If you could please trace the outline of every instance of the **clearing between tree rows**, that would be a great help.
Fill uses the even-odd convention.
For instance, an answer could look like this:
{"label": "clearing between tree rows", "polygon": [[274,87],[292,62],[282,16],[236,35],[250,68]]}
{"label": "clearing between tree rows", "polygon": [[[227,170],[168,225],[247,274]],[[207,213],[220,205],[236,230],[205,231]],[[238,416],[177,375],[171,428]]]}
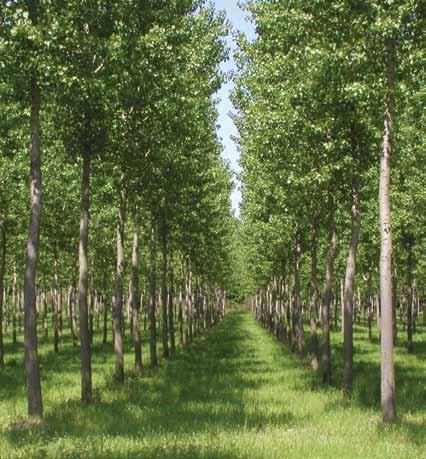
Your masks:
{"label": "clearing between tree rows", "polygon": [[[196,340],[192,346],[179,351],[173,359],[162,362],[158,370],[145,369],[142,375],[127,374],[124,387],[113,382],[113,352],[102,352],[112,347],[95,340],[93,358],[94,389],[97,399],[92,406],[80,405],[79,352],[65,336],[61,353],[55,355],[48,343],[41,340],[40,350],[45,399],[45,423],[38,428],[27,430],[11,430],[10,426],[24,416],[26,408],[25,388],[23,382],[21,348],[9,349],[7,366],[0,376],[0,458],[30,457],[93,458],[325,458],[334,457],[357,458],[420,458],[426,454],[425,405],[425,374],[422,370],[424,351],[420,348],[425,329],[418,332],[417,354],[409,355],[402,346],[396,348],[396,362],[400,407],[398,423],[383,427],[380,414],[380,352],[378,343],[368,343],[365,328],[356,327],[355,383],[352,398],[344,399],[340,390],[341,372],[342,337],[338,332],[333,334],[333,374],[336,386],[324,387],[308,366],[268,333],[245,310],[228,313],[221,323]],[[131,338],[127,337],[125,360],[132,361]],[[144,335],[144,357],[147,353],[148,341]]]}

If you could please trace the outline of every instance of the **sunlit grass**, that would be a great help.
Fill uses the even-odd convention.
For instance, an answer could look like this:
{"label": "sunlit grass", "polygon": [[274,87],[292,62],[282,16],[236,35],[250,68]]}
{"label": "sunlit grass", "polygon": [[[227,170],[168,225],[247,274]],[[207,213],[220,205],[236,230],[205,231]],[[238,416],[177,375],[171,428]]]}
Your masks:
{"label": "sunlit grass", "polygon": [[[357,326],[355,338],[355,377],[353,394],[350,400],[343,398],[340,390],[341,366],[341,334],[333,333],[334,386],[325,388],[308,367],[258,325],[248,313],[235,312],[229,314],[221,324],[197,339],[194,344],[154,371],[147,369],[139,376],[129,370],[123,388],[114,384],[112,375],[114,358],[111,345],[103,346],[96,337],[93,355],[93,375],[96,403],[85,408],[79,404],[80,392],[79,353],[66,338],[57,356],[53,352],[53,344],[49,341],[40,343],[45,414],[45,423],[40,427],[23,431],[14,431],[11,426],[25,417],[26,407],[21,345],[16,349],[7,344],[6,368],[0,372],[0,457],[121,458],[344,458],[426,458],[426,400],[425,331],[416,335],[417,354],[408,355],[402,346],[396,349],[398,393],[398,422],[392,427],[383,427],[380,421],[380,384],[379,345],[368,342],[366,329]],[[126,344],[125,363],[130,369],[133,361],[130,339]]]}

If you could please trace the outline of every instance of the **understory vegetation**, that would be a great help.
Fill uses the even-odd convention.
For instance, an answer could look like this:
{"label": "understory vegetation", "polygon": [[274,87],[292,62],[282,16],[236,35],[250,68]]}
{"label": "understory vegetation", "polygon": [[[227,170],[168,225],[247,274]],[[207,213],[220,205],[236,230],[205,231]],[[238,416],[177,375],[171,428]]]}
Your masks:
{"label": "understory vegetation", "polygon": [[[420,329],[416,339],[416,354],[408,355],[402,341],[396,348],[396,369],[399,403],[399,419],[395,425],[383,427],[380,417],[380,353],[376,332],[374,343],[369,343],[366,326],[357,326],[354,339],[358,351],[355,358],[356,376],[353,393],[350,399],[344,398],[338,384],[326,388],[311,371],[308,362],[301,360],[259,326],[247,312],[235,311],[229,313],[223,322],[195,340],[192,346],[179,351],[172,360],[163,362],[156,371],[146,369],[142,375],[130,373],[123,388],[113,382],[113,358],[111,344],[103,345],[98,334],[95,340],[95,355],[93,363],[96,401],[92,406],[81,406],[79,399],[79,355],[68,335],[61,353],[56,355],[46,341],[39,343],[45,401],[45,424],[30,430],[18,430],[24,418],[26,404],[22,368],[22,345],[8,346],[7,371],[0,373],[1,458],[53,457],[70,458],[229,458],[321,458],[338,457],[357,458],[420,458],[425,452],[426,433],[424,429],[426,415],[424,362],[426,329]],[[332,333],[333,355],[333,368],[338,372],[341,365],[342,335],[337,331]],[[125,358],[131,358],[131,342],[125,342]]]}

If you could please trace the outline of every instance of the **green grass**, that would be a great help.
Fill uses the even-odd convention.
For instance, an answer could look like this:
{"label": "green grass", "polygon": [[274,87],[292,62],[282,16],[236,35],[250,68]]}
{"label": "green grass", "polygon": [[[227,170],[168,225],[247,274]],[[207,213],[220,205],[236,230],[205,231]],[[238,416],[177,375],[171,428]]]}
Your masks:
{"label": "green grass", "polygon": [[[139,376],[127,371],[124,387],[118,387],[112,379],[113,361],[112,347],[96,343],[93,355],[93,376],[97,403],[87,407],[80,406],[79,353],[67,340],[56,356],[51,341],[40,343],[45,414],[45,423],[39,427],[23,431],[12,430],[11,425],[25,417],[26,407],[21,345],[18,350],[7,344],[7,366],[0,374],[0,458],[24,458],[52,457],[65,458],[219,458],[421,458],[426,457],[426,400],[425,331],[416,335],[417,354],[408,355],[401,346],[396,350],[398,405],[398,423],[386,428],[380,422],[380,388],[379,345],[367,341],[365,328],[357,327],[355,338],[355,379],[353,396],[350,400],[343,398],[339,387],[341,360],[341,335],[333,333],[333,356],[336,387],[324,387],[308,367],[259,326],[247,312],[232,312],[218,326],[197,339],[194,344],[154,371],[146,370]],[[129,340],[125,360],[128,369],[133,362]]]}

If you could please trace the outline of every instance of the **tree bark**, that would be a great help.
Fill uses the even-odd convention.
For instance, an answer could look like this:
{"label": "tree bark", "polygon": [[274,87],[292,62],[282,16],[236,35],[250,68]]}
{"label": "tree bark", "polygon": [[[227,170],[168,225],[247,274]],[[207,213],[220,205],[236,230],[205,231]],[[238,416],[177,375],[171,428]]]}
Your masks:
{"label": "tree bark", "polygon": [[355,178],[352,194],[352,198],[351,217],[352,221],[351,236],[347,260],[344,289],[344,366],[343,389],[344,393],[350,393],[352,387],[353,375],[353,312],[354,282],[356,267],[356,259],[360,228],[360,202],[358,181]]}
{"label": "tree bark", "polygon": [[296,336],[297,350],[300,355],[304,355],[305,351],[305,341],[303,327],[303,320],[301,306],[300,280],[301,262],[301,239],[299,231],[297,231],[295,243],[295,275],[294,296],[295,300],[294,309],[294,328]]}
{"label": "tree bark", "polygon": [[42,185],[41,172],[41,160],[40,117],[41,95],[36,75],[33,72],[31,83],[31,140],[30,153],[31,157],[30,170],[30,214],[29,231],[27,243],[26,262],[24,281],[24,328],[25,366],[28,401],[28,412],[29,416],[41,418],[43,413],[40,374],[37,350],[37,321],[36,298],[36,277],[39,247]]}
{"label": "tree bark", "polygon": [[167,233],[166,224],[163,218],[162,227],[162,274],[161,295],[162,317],[162,335],[163,355],[164,359],[169,357],[168,336],[168,305],[167,272]]}
{"label": "tree bark", "polygon": [[54,251],[54,283],[52,295],[53,316],[54,328],[54,352],[57,353],[59,352],[59,303],[58,282],[57,253],[57,249],[55,246]]}
{"label": "tree bark", "polygon": [[135,370],[139,372],[142,370],[142,351],[141,344],[140,321],[139,315],[140,307],[139,278],[138,260],[139,250],[139,217],[138,210],[136,210],[134,216],[134,227],[132,251],[131,283],[131,303],[132,313],[133,333],[135,357]]}
{"label": "tree bark", "polygon": [[169,323],[170,345],[170,351],[171,355],[174,355],[176,351],[175,337],[174,322],[174,268],[173,255],[172,250],[170,250],[169,263],[169,281],[168,304],[168,315]]}
{"label": "tree bark", "polygon": [[311,315],[311,350],[312,355],[311,360],[311,366],[314,371],[318,371],[319,367],[318,342],[317,327],[318,301],[318,291],[317,268],[317,253],[318,221],[315,216],[312,226],[311,235]]}
{"label": "tree bark", "polygon": [[154,218],[152,218],[151,230],[150,253],[150,267],[151,271],[150,278],[150,288],[151,292],[150,297],[149,319],[150,341],[150,362],[152,369],[158,365],[156,341],[156,311],[157,297],[156,274],[156,244],[155,225]]}
{"label": "tree bark", "polygon": [[414,296],[413,273],[413,238],[410,233],[407,237],[407,248],[408,252],[407,257],[407,281],[408,291],[407,314],[407,349],[408,353],[413,353],[413,310]]}
{"label": "tree bark", "polygon": [[91,162],[90,151],[83,152],[82,195],[80,225],[79,258],[79,304],[80,326],[81,359],[82,403],[89,404],[92,400],[92,383],[91,360],[91,348],[89,328],[88,305],[88,245],[89,223],[90,185],[90,170]]}
{"label": "tree bark", "polygon": [[17,279],[16,264],[16,260],[14,263],[13,269],[13,273],[12,296],[12,316],[13,314],[12,321],[12,340],[13,344],[17,344],[17,318],[19,307],[17,308],[18,291],[17,286]]}
{"label": "tree bark", "polygon": [[124,179],[122,176],[121,180],[121,184],[118,220],[117,225],[117,244],[116,248],[117,252],[117,262],[115,282],[113,317],[114,335],[115,363],[115,380],[119,383],[124,383],[124,362],[122,336],[123,296],[124,268],[124,250],[125,200]]}
{"label": "tree bark", "polygon": [[331,359],[330,336],[330,306],[333,294],[333,277],[334,263],[337,247],[337,243],[336,230],[334,220],[334,204],[329,194],[329,225],[328,250],[326,270],[324,294],[323,298],[322,315],[323,346],[322,355],[323,377],[323,382],[327,384],[331,384]]}
{"label": "tree bark", "polygon": [[[1,249],[0,264],[0,367],[4,367],[4,352],[3,333],[4,301],[4,280],[6,265],[6,250],[7,246],[6,235],[6,226],[5,219],[0,220]],[[16,338],[16,330],[14,335]]]}
{"label": "tree bark", "polygon": [[392,422],[396,417],[395,400],[395,386],[393,344],[393,336],[392,268],[392,241],[391,222],[390,187],[392,140],[393,106],[394,78],[394,65],[393,61],[394,49],[394,43],[390,40],[387,45],[387,94],[383,143],[380,165],[379,203],[380,219],[381,241],[380,266],[380,294],[381,316],[381,396],[382,416],[385,423]]}

